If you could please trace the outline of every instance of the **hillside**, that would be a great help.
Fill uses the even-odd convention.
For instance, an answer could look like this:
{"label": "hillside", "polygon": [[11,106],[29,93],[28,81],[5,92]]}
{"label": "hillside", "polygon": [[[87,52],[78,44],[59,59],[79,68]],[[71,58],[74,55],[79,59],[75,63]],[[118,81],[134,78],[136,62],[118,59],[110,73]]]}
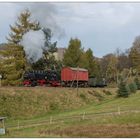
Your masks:
{"label": "hillside", "polygon": [[[80,107],[95,102],[99,102],[115,94],[115,90],[113,89],[106,89],[108,90],[101,89],[83,88],[78,89],[78,94],[76,88],[56,88],[36,87],[33,88],[29,87],[10,87],[6,88],[2,87],[4,88],[0,88],[0,107],[4,109],[0,110],[0,115],[2,116],[6,116],[9,118],[26,118],[38,116],[43,115],[49,112],[56,111],[62,111],[79,108]],[[111,94],[110,96],[106,94]]]}
{"label": "hillside", "polygon": [[[132,94],[129,98],[116,98],[115,91],[117,90],[108,88],[104,89],[96,89],[90,88],[80,89],[77,96],[77,89],[61,88],[43,88],[25,88],[23,92],[23,88],[7,88],[9,89],[1,88],[0,96],[5,96],[9,102],[11,99],[11,102],[15,100],[20,99],[16,104],[22,109],[16,111],[7,118],[6,125],[8,133],[4,137],[140,137],[140,90],[136,94]],[[43,109],[46,104],[44,105],[47,101],[47,107],[51,102],[53,98],[53,103],[57,103],[56,108],[54,107],[49,110],[44,111]],[[64,99],[69,96],[69,102],[67,103]],[[13,104],[6,109],[14,108],[14,102]],[[38,102],[33,101],[37,98]],[[21,96],[23,98],[18,98]],[[22,110],[26,108],[26,110]]]}

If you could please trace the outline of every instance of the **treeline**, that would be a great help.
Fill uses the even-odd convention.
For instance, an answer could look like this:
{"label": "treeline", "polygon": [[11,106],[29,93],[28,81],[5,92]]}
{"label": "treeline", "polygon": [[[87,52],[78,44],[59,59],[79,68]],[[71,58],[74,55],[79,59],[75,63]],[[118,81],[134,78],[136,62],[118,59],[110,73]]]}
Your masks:
{"label": "treeline", "polygon": [[98,78],[105,78],[109,86],[118,87],[117,96],[120,97],[127,97],[132,94],[137,92],[135,91],[140,90],[140,82],[139,78],[140,72],[140,36],[138,36],[134,41],[132,47],[129,49],[124,51],[124,52],[119,49],[116,49],[115,53],[108,54],[104,56],[101,58],[96,58],[93,53],[91,49],[89,49],[85,51],[79,39],[71,39],[69,43],[69,45],[64,55],[63,64],[66,66],[76,67],[80,67],[88,69],[89,73],[89,77],[90,76]]}
{"label": "treeline", "polygon": [[81,67],[85,68],[89,70],[89,75],[92,76],[99,77],[103,77],[107,79],[108,83],[116,83],[116,84],[120,82],[120,79],[129,80],[135,76],[139,76],[140,70],[140,37],[136,37],[132,47],[124,52],[119,49],[116,49],[115,53],[111,53],[106,55],[101,58],[98,58],[94,55],[92,50],[90,49],[89,49],[85,51],[83,47],[82,46],[81,41],[78,39],[70,39],[68,47],[64,55],[63,64],[66,66],[77,67]]}
{"label": "treeline", "polygon": [[[113,84],[117,86],[123,81],[127,81],[128,84],[132,83],[136,77],[139,79],[140,69],[140,36],[136,37],[133,43],[131,48],[125,51],[122,51],[118,48],[115,53],[111,53],[106,55],[101,58],[97,58],[93,51],[89,48],[90,49],[85,50],[79,38],[71,38],[68,45],[62,61],[55,60],[53,53],[57,51],[57,42],[52,43],[51,40],[52,35],[50,29],[46,28],[42,28],[39,22],[33,21],[30,20],[31,15],[30,11],[26,10],[21,13],[16,22],[13,26],[10,25],[11,32],[7,38],[8,42],[1,47],[0,48],[0,59],[1,57],[0,66],[0,73],[3,77],[2,82],[3,85],[19,85],[22,81],[23,73],[27,70],[43,70],[52,69],[60,71],[63,66],[78,67],[86,68],[89,72],[89,76],[100,78],[105,78],[109,84]],[[36,31],[41,30],[45,33],[45,45],[47,49],[43,51],[43,57],[36,62],[34,64],[31,60],[27,60],[25,52],[22,45],[20,43],[24,34],[32,30]]]}

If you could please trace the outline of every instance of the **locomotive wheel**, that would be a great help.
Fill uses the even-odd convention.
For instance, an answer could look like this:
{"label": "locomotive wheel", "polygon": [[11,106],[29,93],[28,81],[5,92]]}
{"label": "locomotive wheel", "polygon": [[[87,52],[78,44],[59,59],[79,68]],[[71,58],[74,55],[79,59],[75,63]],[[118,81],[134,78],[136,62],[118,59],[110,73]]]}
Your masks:
{"label": "locomotive wheel", "polygon": [[31,86],[33,87],[37,86],[37,82],[36,81],[32,81]]}

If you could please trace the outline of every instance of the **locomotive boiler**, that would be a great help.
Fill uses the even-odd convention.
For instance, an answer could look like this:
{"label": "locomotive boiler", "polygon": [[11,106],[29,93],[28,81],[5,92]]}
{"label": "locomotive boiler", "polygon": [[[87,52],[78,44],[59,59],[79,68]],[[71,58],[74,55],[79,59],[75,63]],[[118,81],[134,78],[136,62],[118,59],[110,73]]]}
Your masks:
{"label": "locomotive boiler", "polygon": [[58,72],[57,72],[53,70],[49,70],[45,71],[41,70],[36,70],[32,71],[26,71],[23,77],[24,78],[23,83],[24,86],[60,86],[60,78]]}

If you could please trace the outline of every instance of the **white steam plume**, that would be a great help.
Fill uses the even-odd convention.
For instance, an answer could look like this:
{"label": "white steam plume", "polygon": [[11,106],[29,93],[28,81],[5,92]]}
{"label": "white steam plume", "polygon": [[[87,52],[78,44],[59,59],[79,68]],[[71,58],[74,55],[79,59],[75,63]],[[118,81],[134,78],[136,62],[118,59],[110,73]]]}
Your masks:
{"label": "white steam plume", "polygon": [[[46,29],[48,28],[50,29],[53,36],[51,37],[54,37],[58,39],[60,39],[65,36],[65,32],[63,28],[60,27],[61,23],[59,19],[58,12],[56,5],[53,3],[27,3],[29,4],[24,4],[22,8],[25,10],[26,9],[30,9],[28,10],[32,13],[31,14],[30,20],[33,21],[37,21],[39,22],[41,27]],[[22,39],[21,44],[24,48],[27,59],[32,63],[36,62],[37,61],[41,58],[42,58],[43,54],[43,50],[48,48],[46,47],[45,46],[45,35],[43,31],[41,30],[37,31],[30,31],[25,34]]]}
{"label": "white steam plume", "polygon": [[58,10],[55,4],[53,3],[33,3],[28,6],[28,7],[31,12],[31,18],[32,20],[36,20],[40,22],[41,27],[46,28],[50,28],[54,36],[55,36],[59,39],[63,38],[64,36],[65,38],[65,33],[64,29],[60,26],[60,24],[61,26],[59,17],[58,12]]}
{"label": "white steam plume", "polygon": [[26,56],[29,61],[33,63],[34,62],[35,62],[41,58],[42,58],[43,54],[43,49],[45,49],[45,35],[43,31],[42,30],[36,31],[30,30],[32,31],[27,32],[24,36],[23,34],[23,37],[20,43],[21,43],[22,46],[24,46],[24,51],[25,49]]}

